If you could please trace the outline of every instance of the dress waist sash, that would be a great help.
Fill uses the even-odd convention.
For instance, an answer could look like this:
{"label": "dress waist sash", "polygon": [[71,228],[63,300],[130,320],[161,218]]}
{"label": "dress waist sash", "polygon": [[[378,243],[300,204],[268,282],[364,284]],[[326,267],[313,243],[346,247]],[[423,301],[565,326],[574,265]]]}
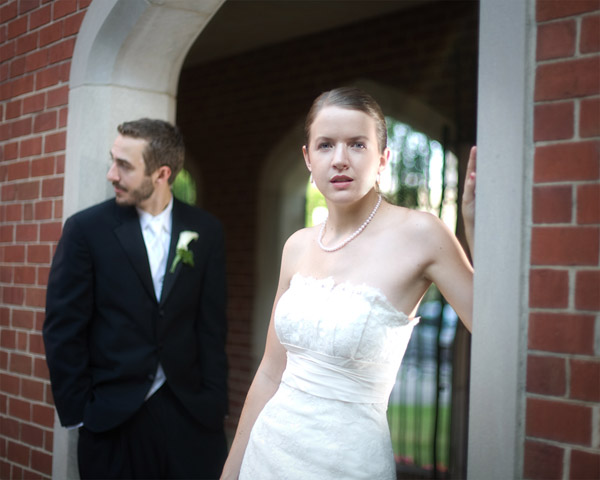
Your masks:
{"label": "dress waist sash", "polygon": [[310,351],[286,344],[287,354],[287,365],[282,377],[282,382],[290,386],[316,396],[355,403],[387,403],[389,396],[394,384],[398,365],[372,363],[346,358],[329,356],[318,352]]}

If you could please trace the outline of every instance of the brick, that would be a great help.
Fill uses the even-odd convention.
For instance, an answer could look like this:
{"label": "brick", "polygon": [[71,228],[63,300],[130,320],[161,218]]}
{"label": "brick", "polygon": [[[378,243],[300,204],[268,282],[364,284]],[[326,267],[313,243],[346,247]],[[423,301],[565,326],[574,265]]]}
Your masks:
{"label": "brick", "polygon": [[21,116],[22,108],[22,100],[18,100],[7,103],[6,108],[5,119],[13,119],[18,117]]}
{"label": "brick", "polygon": [[16,222],[21,221],[22,217],[22,210],[20,205],[17,205],[14,204],[10,205],[6,205],[6,215],[5,220],[8,221],[12,221]]}
{"label": "brick", "polygon": [[61,222],[53,222],[51,223],[45,223],[40,226],[40,241],[45,242],[58,242],[61,236],[62,226]]}
{"label": "brick", "polygon": [[581,137],[585,138],[589,137],[600,136],[600,98],[592,98],[590,99],[582,99],[580,105],[579,132]]}
{"label": "brick", "polygon": [[21,57],[17,58],[10,62],[9,71],[9,77],[12,78],[18,77],[22,75],[26,72],[26,63],[25,58]]}
{"label": "brick", "polygon": [[7,38],[12,39],[21,36],[27,32],[27,17],[23,16],[25,17],[20,17],[8,22],[7,25]]}
{"label": "brick", "polygon": [[68,108],[66,107],[59,110],[59,120],[58,124],[59,128],[66,128],[67,126],[68,112]]}
{"label": "brick", "polygon": [[7,179],[10,181],[28,178],[30,174],[30,163],[31,162],[27,161],[20,162],[14,163],[7,165]]}
{"label": "brick", "polygon": [[47,245],[27,245],[27,262],[34,264],[46,264],[50,263],[51,258],[50,251],[50,247]]}
{"label": "brick", "polygon": [[50,108],[59,106],[63,106],[68,104],[68,98],[69,90],[68,86],[63,86],[47,91],[47,107]]}
{"label": "brick", "polygon": [[600,228],[596,227],[533,227],[532,231],[531,248],[531,265],[597,265],[599,260],[600,244]]}
{"label": "brick", "polygon": [[55,171],[55,157],[51,156],[32,160],[31,165],[31,176],[33,177],[54,175]]}
{"label": "brick", "polygon": [[10,126],[11,137],[14,139],[18,137],[30,135],[32,132],[32,122],[30,118],[24,118],[26,119],[21,119],[11,123]]}
{"label": "brick", "polygon": [[36,73],[35,76],[36,90],[39,90],[56,85],[61,81],[61,65],[55,65],[44,69]]}
{"label": "brick", "polygon": [[600,453],[595,453],[573,449],[571,453],[570,468],[570,479],[578,480],[589,479],[596,479],[600,478]]}
{"label": "brick", "polygon": [[33,182],[23,183],[16,185],[16,200],[32,200],[39,197],[40,186],[38,181]]}
{"label": "brick", "polygon": [[559,100],[584,96],[600,93],[600,85],[598,81],[600,74],[600,63],[597,58],[580,58],[582,59],[571,60],[547,64],[538,65],[536,72],[534,97],[535,101]]}
{"label": "brick", "polygon": [[34,32],[23,36],[16,39],[15,50],[16,54],[20,55],[36,50],[38,47],[38,40],[39,36],[38,32]]}
{"label": "brick", "polygon": [[49,380],[49,373],[46,361],[42,358],[34,358],[34,377]]}
{"label": "brick", "polygon": [[540,61],[559,58],[570,57],[574,55],[576,47],[576,24],[574,20],[564,21],[538,25],[537,36],[537,45],[536,60]]}
{"label": "brick", "polygon": [[43,401],[44,397],[44,383],[38,380],[23,378],[21,381],[21,396],[27,399],[37,401]]}
{"label": "brick", "polygon": [[40,425],[52,428],[54,424],[54,408],[41,405],[34,404],[32,414],[32,420]]}
{"label": "brick", "polygon": [[47,50],[38,50],[28,54],[25,58],[25,72],[31,72],[46,67],[49,63],[49,56]]}
{"label": "brick", "polygon": [[594,342],[595,320],[593,315],[552,313],[530,313],[528,340],[528,349],[555,353],[570,354],[594,355]]}
{"label": "brick", "polygon": [[[8,457],[11,461],[24,466],[29,466],[30,449],[22,444],[18,444],[14,442],[10,441],[8,444]],[[11,478],[25,478],[20,475],[15,475],[14,470]]]}
{"label": "brick", "polygon": [[1,186],[1,199],[4,203],[5,202],[11,201],[16,199],[16,186],[13,184],[6,184]]}
{"label": "brick", "polygon": [[[21,422],[17,421],[17,420],[6,417],[0,417],[0,431],[5,435],[10,438],[17,439],[17,441],[20,437],[20,432]],[[17,380],[17,388],[18,386],[18,378]],[[1,478],[5,477],[0,477]]]}
{"label": "brick", "polygon": [[574,130],[574,104],[571,102],[565,102],[545,104],[535,106],[534,111],[534,141],[544,141],[570,139],[573,138]]}
{"label": "brick", "polygon": [[32,354],[40,355],[45,356],[45,351],[44,344],[42,335],[38,334],[29,334],[29,347],[28,352]]}
{"label": "brick", "polygon": [[13,309],[13,317],[11,325],[15,328],[22,329],[32,329],[34,324],[34,318],[33,311],[29,310]]}
{"label": "brick", "polygon": [[533,437],[580,445],[590,446],[591,439],[592,408],[563,401],[558,401],[533,398],[528,398],[526,409],[526,436]]}
{"label": "brick", "polygon": [[29,138],[20,142],[20,153],[22,158],[39,155],[42,153],[42,137],[35,137],[33,138]]}
{"label": "brick", "polygon": [[[46,287],[47,286],[50,269],[49,267],[38,266],[38,279],[37,283],[38,285]],[[53,249],[52,255],[54,255],[54,251]]]}
{"label": "brick", "polygon": [[0,16],[3,20],[3,22],[7,22],[17,17],[18,13],[18,5],[16,2],[12,2],[7,5],[3,7],[0,7]]}
{"label": "brick", "polygon": [[28,242],[33,242],[38,240],[38,226],[35,224],[23,224],[17,225],[16,234],[16,238],[17,242],[21,243]]}
{"label": "brick", "polygon": [[0,332],[0,345],[4,349],[14,350],[16,347],[16,332],[6,329],[2,329]]}
{"label": "brick", "polygon": [[579,186],[577,190],[577,223],[581,225],[590,224],[596,224],[600,223],[600,184],[588,184]]}
{"label": "brick", "polygon": [[590,360],[570,359],[571,378],[570,385],[570,398],[579,400],[594,402],[600,402],[600,360]]}
{"label": "brick", "polygon": [[66,60],[71,58],[73,54],[75,43],[75,38],[70,38],[59,43],[51,46],[48,53],[49,60],[51,64]]}
{"label": "brick", "polygon": [[31,459],[31,467],[35,470],[49,476],[52,474],[52,455],[36,450],[32,450]]}
{"label": "brick", "polygon": [[[15,285],[32,284],[35,282],[36,273],[35,271],[35,267],[20,265],[22,266],[14,266],[14,279]],[[13,310],[13,323],[15,320],[15,316],[20,316],[19,311]]]}
{"label": "brick", "polygon": [[582,19],[580,42],[580,52],[585,53],[600,52],[600,15],[594,15],[592,16],[587,16]]}
{"label": "brick", "polygon": [[2,298],[3,302],[7,304],[18,305],[23,305],[24,299],[24,289],[19,287],[13,287],[7,286],[2,289]]}
{"label": "brick", "polygon": [[66,37],[71,35],[75,35],[79,32],[85,13],[86,12],[80,12],[65,18],[63,35]]}
{"label": "brick", "polygon": [[34,206],[34,216],[33,214],[35,220],[47,220],[53,218],[53,206],[52,201],[44,200],[40,202],[36,202]]}
{"label": "brick", "polygon": [[550,445],[540,442],[527,440],[524,446],[524,478],[532,480],[562,480],[563,476],[564,449],[556,446]]}
{"label": "brick", "polygon": [[14,241],[14,234],[15,230],[13,225],[0,225],[0,242],[3,243],[13,243]]}
{"label": "brick", "polygon": [[40,0],[20,0],[19,3],[19,14],[23,14],[31,10],[38,8],[40,4]]}
{"label": "brick", "polygon": [[55,20],[64,17],[77,11],[77,2],[69,0],[59,0],[54,2],[53,19]]}
{"label": "brick", "polygon": [[591,271],[580,271],[576,274],[575,297],[575,305],[578,310],[585,310],[600,311],[600,270],[593,270]]}
{"label": "brick", "polygon": [[64,132],[59,132],[54,134],[50,134],[45,137],[45,142],[44,153],[50,153],[65,150],[66,144],[66,132],[62,131]]}
{"label": "brick", "polygon": [[47,24],[51,21],[51,7],[52,6],[48,5],[32,11],[29,17],[29,28],[32,30],[40,27]]}
{"label": "brick", "polygon": [[35,288],[31,287],[26,289],[25,296],[25,305],[31,307],[35,307],[44,308],[46,301],[46,288]]}
{"label": "brick", "polygon": [[538,183],[575,180],[597,180],[600,176],[600,142],[592,141],[583,141],[543,146],[539,146],[535,148],[534,171],[534,182]]}
{"label": "brick", "polygon": [[13,352],[10,355],[9,364],[9,368],[11,372],[17,373],[30,376],[32,373],[32,360],[31,356]]}
{"label": "brick", "polygon": [[62,38],[63,24],[62,22],[56,22],[49,25],[40,29],[39,34],[39,46],[43,47],[59,40]]}
{"label": "brick", "polygon": [[53,178],[49,179],[42,180],[42,198],[62,197],[63,193],[63,178]]}
{"label": "brick", "polygon": [[50,111],[46,111],[38,114],[34,117],[34,121],[33,126],[34,133],[38,133],[56,129],[57,127],[57,112],[54,110]]}
{"label": "brick", "polygon": [[530,273],[529,298],[529,306],[533,308],[564,308],[568,307],[569,293],[569,277],[568,272],[564,270],[542,269],[532,269]]}
{"label": "brick", "polygon": [[557,357],[529,355],[527,365],[527,392],[544,395],[563,396],[566,394],[566,363],[565,359]]}
{"label": "brick", "polygon": [[45,93],[39,93],[28,97],[23,98],[23,113],[26,114],[31,113],[38,112],[44,109],[45,103]]}
{"label": "brick", "polygon": [[0,248],[1,253],[0,258],[2,258],[4,262],[13,263],[23,263],[25,259],[25,250],[24,246],[18,245],[12,245]]}
{"label": "brick", "polygon": [[[18,142],[12,142],[4,145],[4,160],[15,160],[19,155]],[[0,181],[5,181],[5,178],[2,178]]]}
{"label": "brick", "polygon": [[597,10],[598,6],[597,0],[570,0],[566,1],[562,0],[545,0],[536,2],[536,18],[538,22],[541,22],[575,15]]}
{"label": "brick", "polygon": [[20,392],[20,381],[18,377],[13,375],[0,373],[0,379],[1,391],[4,393],[9,394],[13,396],[18,396]]}
{"label": "brick", "polygon": [[21,440],[28,445],[38,447],[43,447],[44,441],[44,430],[36,426],[29,425],[24,423],[21,427]]}

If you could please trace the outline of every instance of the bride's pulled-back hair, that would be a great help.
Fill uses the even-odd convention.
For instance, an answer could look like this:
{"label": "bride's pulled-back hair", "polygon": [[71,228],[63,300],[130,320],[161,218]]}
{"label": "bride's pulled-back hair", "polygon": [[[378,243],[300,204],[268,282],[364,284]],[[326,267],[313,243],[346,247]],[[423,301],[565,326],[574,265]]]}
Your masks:
{"label": "bride's pulled-back hair", "polygon": [[362,90],[355,87],[341,87],[323,93],[315,99],[307,115],[305,123],[305,145],[308,146],[310,138],[310,129],[316,117],[321,110],[326,107],[331,106],[352,110],[357,110],[365,113],[375,120],[378,145],[381,154],[387,146],[387,129],[385,119],[382,111],[378,103],[367,93]]}

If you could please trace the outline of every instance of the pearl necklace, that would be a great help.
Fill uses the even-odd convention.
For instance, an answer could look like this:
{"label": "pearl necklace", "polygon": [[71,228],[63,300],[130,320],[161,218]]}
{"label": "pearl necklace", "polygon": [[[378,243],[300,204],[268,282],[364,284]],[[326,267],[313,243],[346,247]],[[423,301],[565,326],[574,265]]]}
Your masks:
{"label": "pearl necklace", "polygon": [[321,227],[318,238],[318,244],[321,249],[326,252],[333,252],[339,250],[345,246],[351,241],[355,238],[363,231],[373,218],[377,211],[381,203],[382,199],[381,195],[379,195],[378,200],[374,208],[368,217],[362,225],[344,241],[338,245],[334,247],[327,247],[323,245],[322,241],[327,221],[326,218]]}

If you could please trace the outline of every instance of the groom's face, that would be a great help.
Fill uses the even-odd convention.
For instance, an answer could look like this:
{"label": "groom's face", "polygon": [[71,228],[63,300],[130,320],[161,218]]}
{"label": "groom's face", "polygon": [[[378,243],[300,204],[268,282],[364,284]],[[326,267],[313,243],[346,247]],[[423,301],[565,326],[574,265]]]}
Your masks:
{"label": "groom's face", "polygon": [[107,175],[107,178],[113,185],[116,197],[116,201],[119,205],[136,206],[142,206],[143,202],[151,197],[154,192],[154,188],[152,176],[147,174],[143,153],[147,145],[147,140],[120,135],[118,135],[111,149],[111,154],[112,162]]}

